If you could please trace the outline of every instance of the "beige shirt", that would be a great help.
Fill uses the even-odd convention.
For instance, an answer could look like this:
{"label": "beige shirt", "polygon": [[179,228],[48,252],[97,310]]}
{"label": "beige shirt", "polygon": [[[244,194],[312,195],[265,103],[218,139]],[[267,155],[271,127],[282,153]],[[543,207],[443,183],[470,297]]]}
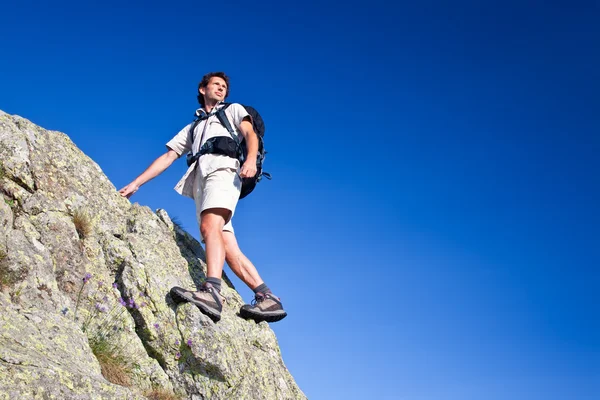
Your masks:
{"label": "beige shirt", "polygon": [[[222,108],[224,104],[218,104],[211,112],[209,118],[199,123],[194,130],[193,135],[188,135],[192,122],[185,127],[174,137],[166,144],[167,148],[176,152],[179,157],[191,151],[195,155],[204,143],[212,137],[221,136],[231,137],[228,131],[220,122],[215,114],[218,109]],[[180,194],[187,197],[194,198],[193,190],[194,182],[198,173],[203,178],[215,170],[223,168],[233,168],[238,169],[240,166],[238,160],[227,156],[216,154],[205,154],[190,166],[184,175],[174,188]],[[240,141],[243,139],[240,129],[240,125],[244,118],[250,115],[242,105],[233,102],[225,111],[225,113],[231,123]],[[197,115],[204,109],[198,109]]]}

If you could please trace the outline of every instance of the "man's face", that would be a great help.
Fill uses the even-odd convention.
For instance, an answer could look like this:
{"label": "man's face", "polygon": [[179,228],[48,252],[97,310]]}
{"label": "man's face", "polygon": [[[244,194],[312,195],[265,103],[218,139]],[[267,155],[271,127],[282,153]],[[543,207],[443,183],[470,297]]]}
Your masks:
{"label": "man's face", "polygon": [[212,77],[206,87],[201,87],[199,90],[202,95],[204,95],[206,101],[214,101],[216,102],[224,100],[227,92],[227,85],[224,79],[217,77]]}

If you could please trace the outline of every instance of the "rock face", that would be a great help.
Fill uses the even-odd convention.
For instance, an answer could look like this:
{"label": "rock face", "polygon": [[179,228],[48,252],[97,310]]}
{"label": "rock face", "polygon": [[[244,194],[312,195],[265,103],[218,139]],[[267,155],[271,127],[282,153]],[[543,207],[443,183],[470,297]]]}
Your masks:
{"label": "rock face", "polygon": [[241,319],[236,313],[244,302],[226,278],[222,294],[226,299],[221,321],[215,324],[191,304],[175,305],[168,293],[171,286],[198,287],[205,277],[204,252],[199,243],[173,223],[164,210],[154,212],[121,197],[97,164],[79,150],[65,134],[46,130],[18,116],[12,116],[0,111],[0,311],[0,399],[306,399],[284,365],[275,335],[266,322],[258,324]]}

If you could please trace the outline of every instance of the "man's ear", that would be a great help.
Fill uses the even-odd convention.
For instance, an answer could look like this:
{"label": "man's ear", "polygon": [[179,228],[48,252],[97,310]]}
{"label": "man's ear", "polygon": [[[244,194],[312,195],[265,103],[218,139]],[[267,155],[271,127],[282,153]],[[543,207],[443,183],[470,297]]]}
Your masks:
{"label": "man's ear", "polygon": [[203,97],[205,94],[205,89],[204,87],[200,87],[198,91]]}

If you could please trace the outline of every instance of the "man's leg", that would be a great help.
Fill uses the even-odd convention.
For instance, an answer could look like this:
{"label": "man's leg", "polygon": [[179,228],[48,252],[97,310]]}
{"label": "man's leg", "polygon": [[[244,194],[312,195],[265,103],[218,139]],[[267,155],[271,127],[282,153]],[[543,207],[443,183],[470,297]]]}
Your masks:
{"label": "man's leg", "polygon": [[232,213],[230,210],[222,208],[212,208],[202,211],[200,229],[205,242],[206,249],[207,271],[207,279],[197,292],[189,291],[179,287],[172,288],[170,292],[173,299],[177,302],[182,302],[186,301],[191,302],[197,306],[202,312],[208,316],[215,322],[219,321],[221,317],[223,299],[220,294],[221,286],[221,278],[225,256],[225,247],[222,230],[226,222],[230,217]]}
{"label": "man's leg", "polygon": [[252,262],[243,254],[238,245],[237,241],[233,232],[224,231],[223,235],[225,243],[226,255],[226,261],[235,274],[255,292],[255,305],[245,304],[240,310],[240,316],[243,318],[252,319],[258,322],[264,321],[275,322],[284,318],[287,314],[283,309],[280,299],[274,295],[261,278]]}
{"label": "man's leg", "polygon": [[254,289],[264,283],[255,267],[249,259],[244,255],[240,249],[235,236],[233,232],[227,231],[223,231],[223,236],[225,247],[226,259],[227,263],[231,269],[249,288]]}
{"label": "man's leg", "polygon": [[206,248],[207,272],[207,279],[196,293],[179,287],[173,287],[170,292],[174,302],[190,302],[196,305],[203,313],[207,315],[215,322],[220,321],[223,302],[224,298],[220,295],[221,287],[221,278],[225,257],[225,244],[223,238],[223,229],[225,225],[232,217],[238,200],[241,183],[237,177],[235,169],[227,168],[214,171],[203,180],[199,179],[194,184],[194,195],[201,232]]}
{"label": "man's leg", "polygon": [[205,242],[207,266],[207,278],[214,278],[221,279],[226,250],[223,232],[223,228],[225,224],[229,219],[231,215],[231,211],[223,208],[213,208],[202,211],[202,215],[200,229]]}

